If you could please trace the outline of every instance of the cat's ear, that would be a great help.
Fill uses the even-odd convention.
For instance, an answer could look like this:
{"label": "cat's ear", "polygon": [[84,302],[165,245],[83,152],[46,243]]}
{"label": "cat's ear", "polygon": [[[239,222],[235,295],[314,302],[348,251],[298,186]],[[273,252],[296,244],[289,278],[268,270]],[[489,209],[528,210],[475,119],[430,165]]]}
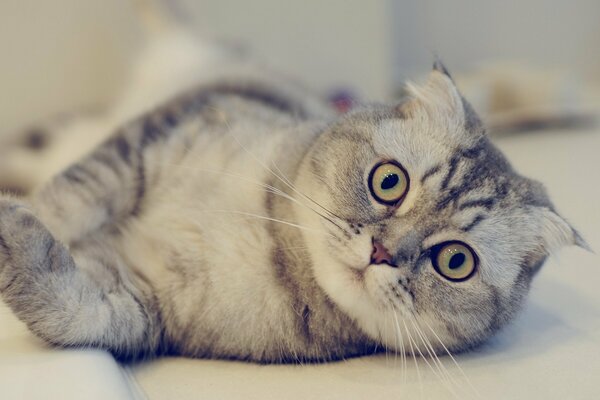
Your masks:
{"label": "cat's ear", "polygon": [[587,250],[592,251],[581,235],[562,217],[554,211],[544,207],[538,207],[538,212],[541,218],[540,233],[544,246],[549,254],[564,246],[575,245]]}
{"label": "cat's ear", "polygon": [[464,127],[469,132],[478,134],[483,134],[484,131],[482,122],[471,106],[463,97],[456,86],[448,70],[440,60],[436,60],[425,84],[421,86],[417,86],[409,83],[406,86],[408,96],[406,100],[398,106],[399,111],[408,118],[413,117],[420,113],[425,113],[430,120],[436,120],[448,127],[449,124]]}
{"label": "cat's ear", "polygon": [[524,264],[531,269],[532,274],[537,272],[546,258],[565,246],[577,246],[593,253],[593,251],[580,234],[562,217],[554,211],[546,207],[532,207],[531,214],[534,214],[537,221],[536,231],[538,243],[529,251],[524,260]]}

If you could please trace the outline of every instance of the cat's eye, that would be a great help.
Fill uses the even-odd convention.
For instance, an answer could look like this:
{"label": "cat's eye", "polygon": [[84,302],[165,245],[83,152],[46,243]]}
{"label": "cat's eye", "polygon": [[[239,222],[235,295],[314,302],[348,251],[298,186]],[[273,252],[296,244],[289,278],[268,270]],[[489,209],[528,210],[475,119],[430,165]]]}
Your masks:
{"label": "cat's eye", "polygon": [[478,260],[476,254],[469,246],[462,242],[456,241],[452,241],[439,244],[432,248],[432,263],[437,272],[450,281],[463,281],[469,279],[474,273],[476,269]]}
{"label": "cat's eye", "polygon": [[370,172],[368,182],[370,191],[373,197],[380,203],[388,205],[395,205],[407,194],[409,187],[409,179],[408,175],[402,166],[398,163],[394,161],[384,161],[376,165]]}

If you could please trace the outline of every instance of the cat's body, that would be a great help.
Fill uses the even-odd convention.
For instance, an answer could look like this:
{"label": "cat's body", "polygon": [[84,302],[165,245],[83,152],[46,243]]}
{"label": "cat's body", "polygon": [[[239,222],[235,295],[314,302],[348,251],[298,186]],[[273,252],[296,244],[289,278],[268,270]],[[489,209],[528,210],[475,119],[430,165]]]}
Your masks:
{"label": "cat's body", "polygon": [[[436,67],[426,87],[411,89],[412,97],[401,105],[365,107],[338,119],[317,97],[282,83],[241,79],[218,80],[172,101],[120,129],[109,140],[34,194],[29,207],[10,199],[0,200],[0,290],[5,301],[33,332],[52,343],[65,346],[98,346],[124,358],[165,353],[271,362],[332,360],[390,348],[410,354],[464,349],[483,341],[509,321],[522,305],[532,276],[553,248],[578,241],[577,235],[553,210],[541,186],[516,174],[483,134],[482,127],[441,66]],[[457,280],[441,276],[435,257],[439,245],[459,241],[474,250],[472,273]],[[390,205],[373,193],[373,175],[382,164],[398,165],[406,174],[406,191]]]}
{"label": "cat's body", "polygon": [[[285,218],[278,209],[285,206],[264,185],[285,186],[279,179],[294,178],[299,161],[330,113],[327,105],[314,98],[295,96],[263,82],[239,79],[229,83],[218,82],[176,100],[124,128],[100,151],[73,167],[36,195],[38,212],[55,237],[68,244],[75,260],[82,254],[80,268],[91,262],[99,286],[112,283],[115,265],[103,266],[87,260],[90,251],[112,264],[122,264],[122,274],[146,290],[138,301],[147,302],[152,321],[133,321],[117,328],[126,332],[152,336],[152,343],[138,343],[144,352],[169,351],[193,355],[273,361],[320,359],[326,354],[333,358],[362,353],[372,345],[324,295],[306,269],[308,258],[296,232],[265,218]],[[98,322],[97,310],[79,318],[75,326],[82,331]],[[48,336],[47,324],[64,324],[59,321],[40,321],[38,315],[36,322],[41,336]],[[285,264],[275,269],[273,264],[280,258],[279,252],[285,252]],[[61,288],[57,292],[80,291],[81,287]],[[63,341],[81,333],[64,333]],[[94,192],[92,201],[85,195],[80,192]]]}
{"label": "cat's body", "polygon": [[[137,215],[121,237],[116,238],[120,251],[150,282],[161,306],[160,313],[170,350],[183,354],[268,361],[319,359],[327,352],[334,358],[362,352],[353,347],[367,345],[364,336],[352,327],[352,322],[327,300],[306,268],[308,261],[302,239],[296,231],[267,218],[279,219],[293,223],[288,210],[281,212],[278,196],[270,193],[267,185],[287,189],[277,176],[295,178],[298,164],[323,123],[301,100],[279,95],[277,89],[259,84],[240,85],[236,88],[218,87],[205,89],[211,99],[202,108],[200,115],[192,114],[179,123],[180,131],[171,137],[168,151],[160,143],[147,164],[147,171],[155,170],[158,176],[146,195],[151,200],[134,207]],[[284,248],[286,260],[277,260],[279,248]],[[323,104],[322,116],[329,112]]]}

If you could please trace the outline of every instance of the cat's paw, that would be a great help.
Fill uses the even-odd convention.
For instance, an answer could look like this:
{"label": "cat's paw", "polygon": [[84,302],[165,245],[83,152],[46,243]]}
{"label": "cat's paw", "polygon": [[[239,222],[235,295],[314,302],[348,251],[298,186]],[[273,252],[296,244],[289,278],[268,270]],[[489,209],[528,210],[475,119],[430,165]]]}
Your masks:
{"label": "cat's paw", "polygon": [[27,211],[24,204],[9,198],[4,198],[0,197],[0,273],[2,272],[6,264],[13,254],[14,250],[18,250],[20,240],[19,239],[20,233],[17,225],[25,225],[31,222],[30,218],[34,217]]}
{"label": "cat's paw", "polygon": [[14,280],[17,275],[21,275],[35,273],[38,269],[48,268],[48,261],[56,255],[56,242],[52,235],[24,203],[8,198],[0,198],[0,291],[4,290],[10,281]]}

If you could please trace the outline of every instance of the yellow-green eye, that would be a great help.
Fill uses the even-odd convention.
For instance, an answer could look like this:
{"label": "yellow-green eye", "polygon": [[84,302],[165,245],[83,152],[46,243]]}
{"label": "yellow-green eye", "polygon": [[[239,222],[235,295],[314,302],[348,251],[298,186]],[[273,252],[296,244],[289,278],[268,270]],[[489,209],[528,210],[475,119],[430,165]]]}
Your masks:
{"label": "yellow-green eye", "polygon": [[438,244],[432,248],[432,262],[436,271],[449,280],[454,281],[463,281],[471,277],[475,272],[477,264],[477,256],[469,246],[464,243],[455,241]]}
{"label": "yellow-green eye", "polygon": [[395,161],[386,161],[376,165],[371,171],[369,177],[369,188],[373,197],[379,202],[388,205],[396,205],[405,195],[408,191],[409,187],[409,180],[408,175],[404,169]]}

